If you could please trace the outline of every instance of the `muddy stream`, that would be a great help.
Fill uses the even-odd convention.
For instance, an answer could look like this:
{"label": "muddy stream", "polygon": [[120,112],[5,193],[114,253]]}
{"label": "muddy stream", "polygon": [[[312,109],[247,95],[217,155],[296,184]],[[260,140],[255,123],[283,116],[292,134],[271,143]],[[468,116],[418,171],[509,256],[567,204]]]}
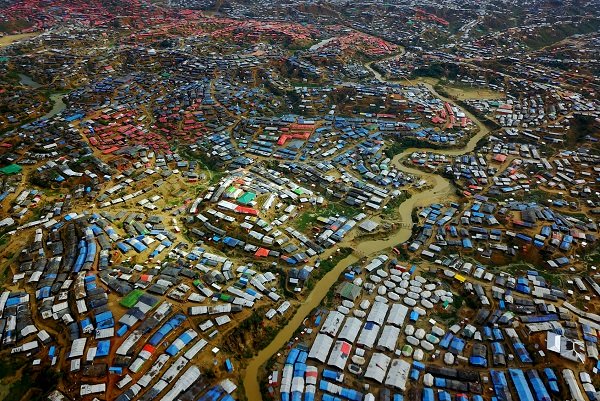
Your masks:
{"label": "muddy stream", "polygon": [[[58,114],[63,111],[67,107],[63,100],[64,94],[56,92],[49,95],[50,100],[52,103],[52,109],[38,119],[39,120],[48,119]],[[43,86],[41,84],[35,81],[29,76],[25,74],[20,73],[18,74],[20,84],[29,87],[33,89],[37,89]]]}
{"label": "muddy stream", "polygon": [[[375,254],[381,252],[408,240],[411,235],[411,214],[414,208],[435,202],[449,199],[455,193],[455,189],[451,182],[437,174],[428,173],[403,165],[401,161],[414,152],[429,152],[450,155],[459,155],[473,151],[478,141],[486,136],[489,132],[485,125],[469,112],[463,110],[468,118],[472,120],[479,128],[478,132],[472,137],[464,147],[451,149],[439,149],[414,148],[408,149],[397,155],[392,160],[392,164],[405,173],[414,175],[428,183],[427,189],[412,196],[399,206],[399,216],[400,228],[385,239],[364,241],[355,246],[345,242],[340,243],[338,247],[353,246],[362,255],[376,256]],[[315,286],[311,292],[269,345],[263,349],[247,365],[243,384],[247,399],[253,401],[261,401],[262,397],[259,386],[258,375],[260,368],[288,342],[312,310],[319,306],[329,290],[337,281],[341,273],[349,266],[358,261],[358,257],[352,254],[338,263],[335,268],[323,277]],[[376,71],[372,69],[370,63],[364,66],[371,71],[380,82],[397,83],[402,81],[387,80]],[[430,84],[416,81],[418,84],[424,86],[436,96],[444,101],[453,103],[453,101],[438,94]],[[324,255],[329,257],[330,252]]]}

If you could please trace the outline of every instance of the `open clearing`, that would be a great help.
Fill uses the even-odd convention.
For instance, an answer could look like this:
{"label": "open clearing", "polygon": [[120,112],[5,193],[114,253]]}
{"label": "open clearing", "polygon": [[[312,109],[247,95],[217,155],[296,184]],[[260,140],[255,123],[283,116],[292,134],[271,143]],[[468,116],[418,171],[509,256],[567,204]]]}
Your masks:
{"label": "open clearing", "polygon": [[487,89],[477,87],[461,86],[454,86],[441,83],[446,92],[453,98],[460,100],[483,99],[501,99],[505,97],[503,93]]}
{"label": "open clearing", "polygon": [[8,35],[1,37],[0,38],[0,48],[4,47],[16,42],[33,37],[39,35],[37,34],[39,33],[36,32],[32,33],[26,33],[22,34]]}
{"label": "open clearing", "polygon": [[504,99],[506,94],[485,88],[476,87],[472,87],[466,84],[452,84],[444,80],[444,81],[437,78],[429,77],[420,77],[407,80],[410,84],[426,83],[433,86],[440,85],[449,97],[458,101],[477,99]]}

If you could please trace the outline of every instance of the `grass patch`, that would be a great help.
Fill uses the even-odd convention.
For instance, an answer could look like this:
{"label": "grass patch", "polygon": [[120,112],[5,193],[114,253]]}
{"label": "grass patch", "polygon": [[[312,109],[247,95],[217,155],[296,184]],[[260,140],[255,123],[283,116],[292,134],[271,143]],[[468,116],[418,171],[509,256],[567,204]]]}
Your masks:
{"label": "grass patch", "polygon": [[448,146],[444,146],[437,143],[431,142],[424,140],[419,139],[411,136],[406,136],[394,140],[384,151],[386,157],[391,158],[401,153],[407,149],[412,148],[417,148],[440,149],[449,148]]}
{"label": "grass patch", "polygon": [[456,311],[442,311],[444,312],[439,312],[437,313],[432,316],[436,321],[440,321],[444,323],[444,324],[448,326],[452,326],[457,320],[457,315]]}
{"label": "grass patch", "polygon": [[325,307],[330,307],[333,305],[333,301],[335,297],[335,289],[333,285],[328,291],[325,298],[323,302]]}
{"label": "grass patch", "polygon": [[568,145],[575,145],[581,142],[587,135],[592,137],[597,136],[596,124],[595,119],[591,116],[576,114],[571,121],[571,131],[576,133],[578,135],[569,137],[568,136],[567,141]]}
{"label": "grass patch", "polygon": [[305,231],[313,227],[319,217],[329,217],[337,215],[342,215],[348,218],[354,217],[357,213],[357,210],[351,206],[340,203],[329,203],[325,208],[321,208],[316,210],[312,210],[304,212],[297,217],[294,223],[295,228],[301,231]]}
{"label": "grass patch", "polygon": [[509,273],[509,274],[514,276],[518,274],[519,273],[523,273],[527,271],[528,270],[532,270],[533,266],[523,263],[513,263],[502,267],[497,270],[499,271]]}
{"label": "grass patch", "polygon": [[25,362],[16,358],[10,357],[12,358],[0,358],[0,380],[14,376],[18,370],[24,366]]}
{"label": "grass patch", "polygon": [[287,284],[287,273],[284,269],[280,269],[279,271],[279,275],[280,287],[283,291],[283,295],[287,298],[295,298],[296,294],[292,291],[288,289]]}
{"label": "grass patch", "polygon": [[541,276],[546,280],[546,282],[554,286],[559,286],[563,283],[559,275],[551,273],[547,271],[542,271],[536,270],[539,274]]}
{"label": "grass patch", "polygon": [[[322,261],[321,262],[318,268],[314,270],[308,280],[305,284],[305,288],[311,292],[314,287],[315,283],[319,281],[322,278],[329,272],[335,268],[341,261],[353,253],[353,249],[348,247],[344,247],[334,254],[332,257]],[[335,293],[334,286],[332,286],[329,291],[326,297],[329,304],[332,300]]]}
{"label": "grass patch", "polygon": [[[192,161],[198,161],[203,168],[208,171],[209,175],[211,176],[210,185],[217,182],[225,174],[219,170],[222,165],[221,161],[215,158],[210,156],[205,150],[200,150],[192,151],[187,148],[183,148],[179,147],[178,150],[180,155],[186,159]],[[216,176],[219,176],[214,183],[213,180]]]}
{"label": "grass patch", "polygon": [[166,202],[167,206],[173,206],[175,207],[180,205],[181,204],[181,200],[179,199],[173,199]]}
{"label": "grass patch", "polygon": [[524,201],[541,203],[546,204],[547,200],[553,196],[553,195],[539,189],[535,189],[528,192],[510,193],[505,194],[503,193],[496,195],[496,199],[501,200],[506,200],[512,198],[518,201]]}
{"label": "grass patch", "polygon": [[225,175],[225,173],[220,171],[216,172],[213,171],[209,181],[209,185],[213,185],[219,182]]}
{"label": "grass patch", "polygon": [[20,401],[32,387],[32,382],[30,376],[23,374],[15,383],[11,384],[8,395],[4,399],[3,401]]}
{"label": "grass patch", "polygon": [[584,34],[597,31],[600,27],[600,20],[596,18],[593,18],[576,23],[551,24],[551,26],[541,28],[534,33],[527,36],[524,40],[526,45],[535,50],[548,46],[561,41],[566,38],[576,34]]}
{"label": "grass patch", "polygon": [[532,265],[522,262],[518,263],[515,263],[504,266],[500,269],[498,271],[506,272],[513,276],[521,276],[526,275],[527,271],[529,270],[537,272],[539,275],[545,279],[547,283],[555,286],[559,286],[562,284],[562,280],[559,274],[547,271],[548,270],[539,269]]}
{"label": "grass patch", "polygon": [[586,261],[592,262],[590,263],[592,264],[600,264],[600,252],[596,250],[594,253],[589,254],[585,256]]}
{"label": "grass patch", "polygon": [[462,296],[454,294],[453,299],[452,306],[457,310],[459,310],[462,306],[464,302],[464,298]]}
{"label": "grass patch", "polygon": [[266,307],[262,307],[252,312],[250,316],[243,320],[235,330],[229,332],[229,335],[224,339],[222,344],[225,350],[240,357],[248,359],[253,357],[258,351],[268,346],[276,336],[279,331],[285,324],[287,320],[278,320],[278,322],[265,322],[264,315],[266,311]]}
{"label": "grass patch", "polygon": [[323,273],[319,275],[318,273],[314,276],[320,276],[319,278],[323,276],[334,268],[340,261],[344,259],[352,253],[353,249],[348,247],[344,247],[339,250],[340,251],[335,253],[332,258],[322,261],[317,271]]}
{"label": "grass patch", "polygon": [[405,201],[410,198],[411,195],[406,191],[402,191],[400,195],[395,198],[394,198],[388,202],[385,206],[386,206],[383,210],[383,215],[390,216],[396,214],[397,210],[401,204]]}
{"label": "grass patch", "polygon": [[584,213],[578,212],[562,211],[560,213],[580,220],[585,223],[586,223],[591,219]]}
{"label": "grass patch", "polygon": [[33,370],[28,364],[28,362],[22,359],[10,357],[0,358],[0,380],[10,380],[16,376],[20,370],[21,372],[18,379],[8,384],[9,388],[8,393],[2,401],[19,401],[25,399],[32,401],[43,400],[49,392],[55,389],[61,377],[62,373],[52,370],[45,370],[41,371]]}

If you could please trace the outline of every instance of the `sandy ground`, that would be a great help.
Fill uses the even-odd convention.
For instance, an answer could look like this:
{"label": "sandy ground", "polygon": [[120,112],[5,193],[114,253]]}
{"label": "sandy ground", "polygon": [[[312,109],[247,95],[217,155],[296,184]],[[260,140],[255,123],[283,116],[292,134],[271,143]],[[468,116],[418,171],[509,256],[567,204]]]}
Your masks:
{"label": "sandy ground", "polygon": [[1,37],[0,38],[0,48],[4,47],[16,42],[33,37],[38,35],[37,31],[36,33],[29,33],[12,35],[8,35]]}
{"label": "sandy ground", "polygon": [[503,93],[484,88],[463,86],[459,87],[448,85],[442,84],[444,88],[448,93],[452,97],[460,100],[483,99],[501,99],[505,97]]}
{"label": "sandy ground", "polygon": [[421,77],[414,79],[405,79],[412,85],[422,83],[426,83],[435,86],[439,84],[443,87],[450,97],[459,101],[477,99],[504,99],[505,95],[501,92],[494,91],[489,89],[476,87],[477,86],[471,87],[467,85],[455,84],[454,85],[447,82],[440,82],[439,78],[425,77]]}

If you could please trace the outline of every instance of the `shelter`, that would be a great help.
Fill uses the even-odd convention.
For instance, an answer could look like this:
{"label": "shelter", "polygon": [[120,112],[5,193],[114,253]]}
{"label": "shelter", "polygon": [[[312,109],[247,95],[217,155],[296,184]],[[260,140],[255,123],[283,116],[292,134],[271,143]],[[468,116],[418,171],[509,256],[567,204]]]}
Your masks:
{"label": "shelter", "polygon": [[0,168],[0,174],[7,175],[13,175],[18,174],[22,172],[22,167],[16,164],[12,164],[4,167]]}

